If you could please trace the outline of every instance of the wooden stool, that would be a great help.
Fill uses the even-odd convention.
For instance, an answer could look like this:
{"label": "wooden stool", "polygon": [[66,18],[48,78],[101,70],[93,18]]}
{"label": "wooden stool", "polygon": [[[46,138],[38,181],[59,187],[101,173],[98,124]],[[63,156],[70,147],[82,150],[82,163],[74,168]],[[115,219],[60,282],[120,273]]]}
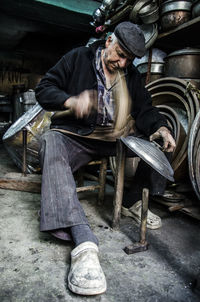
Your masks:
{"label": "wooden stool", "polygon": [[[106,180],[107,164],[107,158],[102,158],[102,159],[89,162],[88,165],[89,166],[94,165],[98,165],[100,166],[99,171],[99,176],[97,177],[84,171],[84,167],[80,169],[79,170],[77,174],[77,192],[93,191],[97,189],[98,189],[98,204],[100,204],[104,201],[105,191]],[[90,185],[84,186],[84,178],[94,181],[98,182],[98,184],[96,185]]]}

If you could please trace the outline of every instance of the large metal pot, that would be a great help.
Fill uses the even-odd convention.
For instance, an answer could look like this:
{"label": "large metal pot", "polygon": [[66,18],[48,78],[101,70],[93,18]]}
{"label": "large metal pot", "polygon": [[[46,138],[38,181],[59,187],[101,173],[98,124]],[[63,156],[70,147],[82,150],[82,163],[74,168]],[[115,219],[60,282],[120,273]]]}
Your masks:
{"label": "large metal pot", "polygon": [[181,0],[179,1],[170,0],[163,2],[161,6],[161,24],[163,31],[168,30],[178,26],[190,20],[191,16],[191,10],[192,2],[189,0]]}
{"label": "large metal pot", "polygon": [[176,77],[186,79],[200,79],[200,49],[192,48],[186,48],[170,53],[165,59],[164,75],[167,77],[169,76],[172,77]]}

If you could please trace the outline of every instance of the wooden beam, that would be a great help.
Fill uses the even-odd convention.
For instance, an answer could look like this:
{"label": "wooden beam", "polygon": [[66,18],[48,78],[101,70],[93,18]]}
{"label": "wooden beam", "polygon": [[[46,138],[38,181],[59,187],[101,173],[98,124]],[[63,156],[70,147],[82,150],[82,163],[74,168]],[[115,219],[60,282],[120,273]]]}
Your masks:
{"label": "wooden beam", "polygon": [[[5,177],[0,177],[0,189],[4,189],[20,191],[35,193],[40,193],[41,191],[41,175],[39,174],[27,174],[27,176],[25,176],[21,173],[17,173],[11,172],[13,173],[8,173],[3,176]],[[96,184],[98,185],[92,185],[77,187],[77,192],[92,191],[96,191],[94,190],[99,189],[100,185]]]}
{"label": "wooden beam", "polygon": [[21,191],[36,193],[40,193],[41,189],[41,175],[35,174],[27,174],[27,176],[23,176],[23,174],[21,173],[16,173],[12,172],[4,175],[4,177],[0,177],[0,188],[3,189],[7,189]]}

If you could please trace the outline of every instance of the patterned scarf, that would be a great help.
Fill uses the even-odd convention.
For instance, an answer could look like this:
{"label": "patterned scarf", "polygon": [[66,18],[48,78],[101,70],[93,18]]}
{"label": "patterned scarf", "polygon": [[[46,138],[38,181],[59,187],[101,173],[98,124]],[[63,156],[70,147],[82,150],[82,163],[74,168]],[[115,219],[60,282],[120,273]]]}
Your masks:
{"label": "patterned scarf", "polygon": [[96,67],[96,72],[98,87],[98,106],[97,125],[100,126],[112,126],[114,121],[115,103],[112,90],[116,83],[114,83],[108,90],[106,87],[106,79],[103,70],[101,59],[101,53],[102,47],[99,47],[96,52],[96,61],[95,59]]}

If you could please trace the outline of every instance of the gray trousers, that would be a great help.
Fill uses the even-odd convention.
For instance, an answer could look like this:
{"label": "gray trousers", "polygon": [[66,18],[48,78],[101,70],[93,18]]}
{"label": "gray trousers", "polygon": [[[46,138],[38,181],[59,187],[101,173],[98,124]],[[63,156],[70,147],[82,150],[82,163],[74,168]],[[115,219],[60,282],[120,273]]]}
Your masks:
{"label": "gray trousers", "polygon": [[[88,224],[88,222],[82,207],[78,199],[73,173],[93,159],[101,157],[112,156],[116,156],[116,143],[110,142],[106,142],[85,138],[66,135],[58,131],[49,130],[41,137],[41,141],[39,153],[40,157],[40,162],[42,170],[41,206],[41,214],[40,231],[48,231],[63,228],[67,228],[75,225]],[[143,186],[143,179],[136,176],[136,179],[140,182],[136,187],[140,188],[139,191]],[[127,156],[134,157],[135,155],[131,150],[127,150]],[[161,191],[160,187],[164,188],[166,182],[161,181],[161,184],[158,190]],[[150,177],[149,177],[145,184],[148,188],[150,185],[148,184]],[[154,178],[159,176],[154,173]],[[157,181],[153,181],[153,183],[158,183]]]}

